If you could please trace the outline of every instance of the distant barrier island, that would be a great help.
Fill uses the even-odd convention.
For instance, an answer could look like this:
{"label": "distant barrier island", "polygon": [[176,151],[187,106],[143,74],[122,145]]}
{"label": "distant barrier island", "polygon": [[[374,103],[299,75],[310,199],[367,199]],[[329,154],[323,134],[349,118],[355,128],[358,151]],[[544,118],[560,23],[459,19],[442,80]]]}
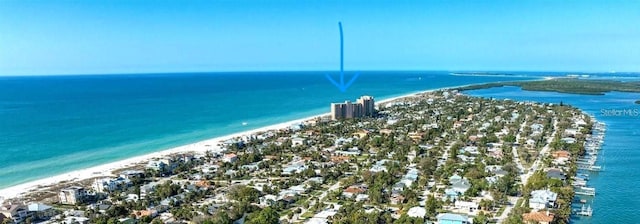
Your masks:
{"label": "distant barrier island", "polygon": [[[575,78],[554,78],[537,81],[520,81],[500,82],[467,86],[458,88],[457,89],[462,91],[467,90],[473,90],[509,86],[516,86],[520,87],[524,90],[535,91],[542,91],[589,95],[603,95],[608,92],[614,91],[625,92],[640,92],[640,82],[626,82],[611,80],[597,80],[595,79],[591,80]],[[640,99],[634,103],[640,104]]]}

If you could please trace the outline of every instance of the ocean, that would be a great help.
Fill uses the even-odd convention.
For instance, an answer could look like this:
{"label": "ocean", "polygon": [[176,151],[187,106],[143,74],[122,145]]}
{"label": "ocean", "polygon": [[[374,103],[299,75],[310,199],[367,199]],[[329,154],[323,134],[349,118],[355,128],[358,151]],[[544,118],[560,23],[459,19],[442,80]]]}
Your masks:
{"label": "ocean", "polygon": [[[488,82],[537,79],[546,76],[562,76],[566,73],[514,73],[497,76],[466,76],[450,75],[448,71],[381,72],[362,72],[360,76],[346,92],[342,93],[326,79],[325,74],[331,72],[256,72],[105,75],[0,77],[0,189],[38,179],[183,145],[203,140],[283,122],[329,112],[329,103],[355,99],[362,95],[373,95],[378,100],[431,89]],[[591,96],[543,92],[524,91],[516,87],[503,87],[465,92],[471,95],[496,98],[570,104],[581,109],[607,124],[605,141],[598,163],[606,169],[598,174],[592,174],[588,184],[597,189],[597,195],[593,201],[594,217],[573,217],[574,223],[635,223],[636,208],[640,207],[640,195],[635,194],[635,186],[640,185],[640,178],[635,171],[640,163],[640,115],[613,116],[604,112],[613,109],[640,109],[633,101],[640,99],[640,94],[612,92],[602,96]],[[638,79],[624,74],[614,77],[608,74],[592,74],[591,77],[633,80]]]}
{"label": "ocean", "polygon": [[326,79],[325,74],[332,73],[337,80],[337,72],[233,72],[229,73],[195,73],[114,75],[0,77],[0,189],[38,179],[183,145],[207,139],[328,112],[330,103],[353,100],[362,95],[373,95],[377,100],[430,89],[488,82],[533,79],[541,76],[518,75],[510,76],[453,76],[446,72],[362,72],[359,77],[345,93],[341,92]]}
{"label": "ocean", "polygon": [[[490,97],[498,99],[507,99],[554,103],[559,104],[560,102],[574,106],[594,116],[598,120],[606,123],[607,129],[603,145],[598,157],[597,165],[603,166],[604,170],[599,173],[591,173],[587,186],[596,188],[596,197],[583,197],[592,204],[593,217],[586,217],[572,216],[572,223],[637,223],[638,208],[640,208],[640,194],[637,194],[637,186],[640,186],[640,177],[637,171],[640,167],[640,105],[635,104],[635,100],[640,100],[640,93],[629,93],[613,92],[598,96],[567,94],[548,92],[524,91],[517,87],[502,87],[496,88],[468,91],[466,93],[473,96]],[[622,111],[626,110],[629,113],[619,112],[612,112],[612,110]],[[574,202],[576,208],[580,208],[579,203]]]}

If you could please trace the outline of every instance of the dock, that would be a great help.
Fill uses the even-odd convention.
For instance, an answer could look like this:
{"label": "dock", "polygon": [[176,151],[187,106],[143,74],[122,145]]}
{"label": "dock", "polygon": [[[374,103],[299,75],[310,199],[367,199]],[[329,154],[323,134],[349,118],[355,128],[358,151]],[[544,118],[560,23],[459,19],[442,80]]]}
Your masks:
{"label": "dock", "polygon": [[578,164],[577,166],[578,170],[584,170],[591,171],[595,172],[602,171],[602,167],[601,166],[591,165],[586,165]]}
{"label": "dock", "polygon": [[595,196],[596,192],[596,190],[595,188],[580,186],[576,186],[575,188],[574,186],[575,194],[577,195],[594,196]]}
{"label": "dock", "polygon": [[586,205],[582,205],[581,209],[577,210],[579,209],[574,210],[574,211],[576,215],[585,216],[591,216],[593,215],[593,211],[590,205],[587,207],[584,206]]}
{"label": "dock", "polygon": [[596,193],[596,189],[592,187],[588,187],[588,181],[590,177],[589,172],[598,172],[604,170],[603,167],[595,164],[601,156],[604,160],[604,151],[601,151],[602,147],[604,144],[604,140],[606,129],[606,125],[601,122],[596,122],[593,127],[593,134],[587,136],[584,146],[585,151],[584,155],[578,158],[574,163],[579,171],[577,172],[575,176],[571,177],[571,184],[574,190],[575,196],[574,200],[583,205],[580,207],[573,207],[572,212],[574,215],[583,216],[593,216],[593,210],[591,206],[592,200],[586,199],[589,198],[595,199]]}

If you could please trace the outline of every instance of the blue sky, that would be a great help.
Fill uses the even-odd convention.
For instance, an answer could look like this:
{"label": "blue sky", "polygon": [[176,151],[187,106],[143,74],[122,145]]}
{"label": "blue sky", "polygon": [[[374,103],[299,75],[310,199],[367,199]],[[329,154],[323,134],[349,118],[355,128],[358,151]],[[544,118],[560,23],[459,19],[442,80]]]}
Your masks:
{"label": "blue sky", "polygon": [[48,1],[0,0],[0,75],[92,74],[203,71],[310,70],[337,70],[339,66],[339,40],[338,21],[342,21],[345,41],[345,70],[452,70],[597,71],[640,71],[640,1],[376,1],[278,0],[180,1],[114,0],[110,1],[78,0]]}

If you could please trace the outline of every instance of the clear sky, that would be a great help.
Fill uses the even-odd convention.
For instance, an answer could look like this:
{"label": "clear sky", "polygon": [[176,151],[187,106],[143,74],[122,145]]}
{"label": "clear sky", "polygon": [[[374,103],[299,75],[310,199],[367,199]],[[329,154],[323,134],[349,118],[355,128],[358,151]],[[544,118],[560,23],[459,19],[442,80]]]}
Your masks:
{"label": "clear sky", "polygon": [[342,21],[345,41],[345,70],[495,70],[554,71],[640,71],[640,1],[512,1],[398,1],[264,0],[194,1],[134,0],[66,0],[56,1],[4,0],[0,3],[0,75],[90,74],[201,71],[312,70],[339,70],[339,40],[338,21]]}

